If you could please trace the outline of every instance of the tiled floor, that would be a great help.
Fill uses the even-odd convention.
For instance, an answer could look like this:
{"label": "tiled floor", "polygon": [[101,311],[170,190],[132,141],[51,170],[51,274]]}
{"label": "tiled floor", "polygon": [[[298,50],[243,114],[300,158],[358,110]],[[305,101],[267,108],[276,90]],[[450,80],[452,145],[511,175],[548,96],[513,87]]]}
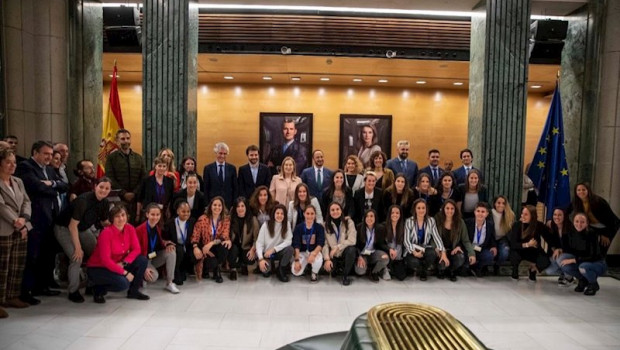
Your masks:
{"label": "tiled floor", "polygon": [[298,278],[285,285],[275,279],[267,280],[255,275],[217,285],[213,281],[190,282],[181,287],[181,295],[171,295],[163,290],[163,282],[148,286],[147,292],[152,299],[146,302],[125,299],[123,294],[110,293],[105,305],[94,304],[90,298],[84,304],[76,305],[66,300],[66,293],[62,297],[45,298],[41,305],[22,310],[9,309],[10,317],[0,321],[0,349],[117,349],[261,349],[273,349],[290,342],[316,334],[347,330],[354,319],[375,304],[392,301],[406,301],[430,304],[448,311],[466,325],[489,347],[498,349],[620,349],[620,281],[609,278],[600,279],[601,291],[595,297],[586,297],[568,288],[558,287],[552,277],[540,278],[536,285],[525,281],[513,282],[508,277],[462,278],[456,283],[431,278],[426,282],[411,279],[404,282],[392,281],[374,284],[364,279],[356,279],[350,287],[342,287],[337,281],[324,277],[317,285]]}

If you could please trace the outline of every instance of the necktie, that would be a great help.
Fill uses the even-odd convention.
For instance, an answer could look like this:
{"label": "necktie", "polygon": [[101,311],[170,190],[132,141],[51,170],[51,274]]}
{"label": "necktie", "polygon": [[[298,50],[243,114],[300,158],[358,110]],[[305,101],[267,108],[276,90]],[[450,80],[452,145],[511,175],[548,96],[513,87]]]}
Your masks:
{"label": "necktie", "polygon": [[322,188],[322,180],[321,169],[319,168],[317,172],[317,176],[316,180],[319,190],[323,189]]}
{"label": "necktie", "polygon": [[432,169],[433,173],[433,179],[434,181],[437,180],[438,177],[437,170],[438,169],[434,168]]}
{"label": "necktie", "polygon": [[401,168],[403,173],[406,173],[406,169],[407,165],[406,160],[402,160],[401,163]]}
{"label": "necktie", "polygon": [[221,164],[217,166],[219,166],[218,176],[221,182],[223,183],[224,181],[223,164],[222,166]]}
{"label": "necktie", "polygon": [[466,176],[467,175],[468,175],[470,168],[469,167],[465,167]]}

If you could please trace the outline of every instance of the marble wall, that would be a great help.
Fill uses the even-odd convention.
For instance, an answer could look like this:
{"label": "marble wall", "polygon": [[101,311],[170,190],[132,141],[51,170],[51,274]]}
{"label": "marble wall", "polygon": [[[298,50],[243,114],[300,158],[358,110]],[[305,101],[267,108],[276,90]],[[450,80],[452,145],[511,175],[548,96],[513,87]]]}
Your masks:
{"label": "marble wall", "polygon": [[[5,80],[6,84],[7,117],[6,132],[18,136],[20,143],[17,153],[29,156],[31,143],[40,139],[63,142],[68,142],[67,103],[67,12],[68,0],[51,0],[47,1],[25,0],[3,0],[3,28],[5,37],[4,56],[6,68]],[[39,60],[42,56],[47,59]]]}

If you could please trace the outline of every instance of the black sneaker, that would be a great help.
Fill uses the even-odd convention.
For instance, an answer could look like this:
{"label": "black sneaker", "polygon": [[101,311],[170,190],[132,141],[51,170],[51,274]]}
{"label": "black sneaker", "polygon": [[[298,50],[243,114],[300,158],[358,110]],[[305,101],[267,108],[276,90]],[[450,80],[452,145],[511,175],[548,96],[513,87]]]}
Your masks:
{"label": "black sneaker", "polygon": [[229,278],[231,279],[229,280],[236,281],[237,279],[237,271],[235,269],[231,269]]}
{"label": "black sneaker", "polygon": [[96,303],[100,304],[104,304],[106,301],[103,295],[101,294],[94,294],[93,297],[93,301]]}
{"label": "black sneaker", "polygon": [[342,281],[343,286],[349,286],[351,284],[351,280],[350,280],[347,275],[343,276]]}
{"label": "black sneaker", "polygon": [[374,273],[371,273],[369,278],[371,279],[369,280],[376,283],[379,282],[380,279],[378,274]]}
{"label": "black sneaker", "polygon": [[441,280],[445,279],[445,270],[439,270],[437,274],[437,278]]}
{"label": "black sneaker", "polygon": [[449,277],[450,281],[455,282],[457,281],[457,277],[455,272],[454,271],[450,271]]}
{"label": "black sneaker", "polygon": [[138,291],[135,292],[126,294],[128,299],[145,300],[149,300],[150,298],[149,296],[142,293]]}
{"label": "black sneaker", "polygon": [[70,293],[69,292],[68,298],[69,300],[75,303],[82,303],[86,300],[83,298],[78,289],[78,291],[77,291]]}
{"label": "black sneaker", "polygon": [[426,281],[427,279],[427,274],[426,270],[422,270],[420,273],[420,280],[422,281]]}
{"label": "black sneaker", "polygon": [[536,279],[536,274],[537,274],[536,270],[530,270],[529,273],[528,281],[532,282],[536,282],[537,278]]}
{"label": "black sneaker", "polygon": [[222,279],[221,274],[219,268],[215,268],[217,269],[213,272],[213,280],[217,283],[222,283],[223,281],[223,277]]}
{"label": "black sneaker", "polygon": [[574,291],[579,293],[584,292],[585,289],[588,284],[587,280],[585,279],[580,279],[577,286],[575,287]]}

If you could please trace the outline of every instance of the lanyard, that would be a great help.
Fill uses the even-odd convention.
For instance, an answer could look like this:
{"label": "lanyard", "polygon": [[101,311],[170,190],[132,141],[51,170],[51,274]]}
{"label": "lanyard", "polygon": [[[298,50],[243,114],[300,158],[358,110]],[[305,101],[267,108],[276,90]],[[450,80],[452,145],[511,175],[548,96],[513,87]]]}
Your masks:
{"label": "lanyard", "polygon": [[426,223],[423,223],[422,228],[418,227],[418,223],[416,219],[415,224],[417,230],[418,242],[420,245],[424,244],[424,239],[425,229]]}
{"label": "lanyard", "polygon": [[148,220],[146,223],[147,233],[149,240],[150,245],[149,245],[151,253],[153,251],[154,251],[157,240],[157,230],[154,231],[156,231],[155,233],[151,238],[151,228],[148,222]]}
{"label": "lanyard", "polygon": [[304,231],[305,233],[304,238],[306,241],[306,251],[309,252],[310,252],[310,244],[312,236],[314,232],[314,224],[308,234],[308,230],[304,225]]}
{"label": "lanyard", "polygon": [[336,236],[337,244],[339,243],[340,231],[340,226],[339,226],[337,227],[336,228],[336,233],[335,231]]}
{"label": "lanyard", "polygon": [[368,235],[366,242],[365,249],[369,249],[370,244],[374,241],[375,229],[376,228],[371,228],[373,229],[367,229],[367,233],[370,233],[370,235]]}
{"label": "lanyard", "polygon": [[161,185],[160,184],[156,182],[156,197],[157,203],[162,204],[163,204],[163,200],[165,195],[165,189],[163,183],[163,181]]}
{"label": "lanyard", "polygon": [[188,222],[186,221],[184,229],[181,229],[180,225],[180,221],[178,217],[175,220],[178,228],[179,228],[181,234],[182,242],[180,242],[184,245],[186,241],[187,234],[188,228]]}
{"label": "lanyard", "polygon": [[480,242],[482,231],[485,225],[484,223],[480,229],[478,229],[476,225],[476,234],[477,232],[476,242],[473,243],[477,243],[479,245],[482,243]]}
{"label": "lanyard", "polygon": [[218,222],[212,220],[211,227],[212,225],[212,240],[215,240],[217,231],[217,228]]}

